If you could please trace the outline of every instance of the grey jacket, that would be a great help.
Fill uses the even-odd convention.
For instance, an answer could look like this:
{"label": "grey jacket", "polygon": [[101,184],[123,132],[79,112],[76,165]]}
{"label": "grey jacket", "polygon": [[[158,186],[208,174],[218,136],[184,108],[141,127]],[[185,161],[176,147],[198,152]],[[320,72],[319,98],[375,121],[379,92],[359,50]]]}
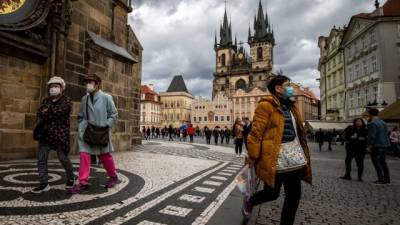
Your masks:
{"label": "grey jacket", "polygon": [[[78,114],[78,144],[80,152],[84,152],[96,155],[113,152],[114,150],[111,140],[111,129],[116,122],[118,117],[118,112],[113,101],[112,96],[99,90],[100,91],[96,92],[93,98],[93,104],[88,94],[84,96],[81,101],[80,110]],[[104,147],[94,146],[90,146],[84,142],[83,137],[85,131],[88,123],[87,118],[88,113],[89,115],[89,119],[92,124],[99,126],[108,126],[110,129],[109,136],[110,140],[108,145]],[[88,112],[86,112],[86,103],[89,98],[88,108]]]}
{"label": "grey jacket", "polygon": [[383,148],[390,147],[390,143],[388,135],[388,129],[386,124],[383,120],[379,119],[374,119],[368,123],[368,145],[372,146],[373,147]]}

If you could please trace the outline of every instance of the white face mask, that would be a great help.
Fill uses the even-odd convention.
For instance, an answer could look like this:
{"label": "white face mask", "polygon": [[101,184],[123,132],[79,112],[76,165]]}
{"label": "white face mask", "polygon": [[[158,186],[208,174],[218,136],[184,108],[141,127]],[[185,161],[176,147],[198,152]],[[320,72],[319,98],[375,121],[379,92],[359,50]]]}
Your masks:
{"label": "white face mask", "polygon": [[51,89],[50,87],[49,94],[52,96],[57,96],[61,93],[61,89],[58,87],[52,87]]}
{"label": "white face mask", "polygon": [[95,88],[93,84],[92,83],[88,83],[86,86],[87,92],[89,93],[93,93],[91,92],[95,91]]}

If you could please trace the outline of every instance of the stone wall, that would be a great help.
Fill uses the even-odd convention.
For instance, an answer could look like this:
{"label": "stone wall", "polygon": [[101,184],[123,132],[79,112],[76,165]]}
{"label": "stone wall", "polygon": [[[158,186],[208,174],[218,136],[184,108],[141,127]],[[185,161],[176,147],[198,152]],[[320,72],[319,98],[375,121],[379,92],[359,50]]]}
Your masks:
{"label": "stone wall", "polygon": [[[66,94],[73,100],[73,110],[71,118],[71,153],[78,153],[76,137],[77,119],[81,98],[86,94],[84,78],[89,73],[96,73],[103,79],[102,89],[112,95],[119,113],[119,120],[113,130],[113,142],[116,150],[130,150],[133,145],[141,143],[141,137],[139,129],[140,111],[140,95],[142,46],[132,29],[127,23],[127,16],[131,9],[127,4],[128,1],[90,0],[71,1],[71,23],[68,27],[65,39],[62,34],[56,38],[62,42],[57,42],[57,54],[59,54],[64,45],[66,50],[56,62],[55,75],[63,77],[67,84]],[[36,113],[40,100],[46,96],[46,83],[50,76],[49,68],[51,54],[39,58],[22,50],[15,51],[0,39],[0,160],[16,158],[32,157],[36,155],[37,143],[32,140],[32,131],[36,122]],[[88,32],[92,32],[104,42],[110,43],[114,46],[124,48],[131,56],[124,57],[95,43]]]}

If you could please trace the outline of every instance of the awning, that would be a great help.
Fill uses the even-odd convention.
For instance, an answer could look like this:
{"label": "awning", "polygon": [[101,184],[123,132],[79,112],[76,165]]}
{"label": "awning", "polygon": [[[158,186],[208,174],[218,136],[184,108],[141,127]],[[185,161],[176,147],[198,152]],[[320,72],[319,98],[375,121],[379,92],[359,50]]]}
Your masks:
{"label": "awning", "polygon": [[379,117],[382,119],[387,120],[395,120],[400,121],[400,100],[397,100],[397,101],[383,109],[384,110],[380,111]]}
{"label": "awning", "polygon": [[332,129],[339,130],[343,130],[347,127],[353,123],[347,122],[339,122],[321,121],[306,121],[305,123],[305,127],[307,130],[311,130],[316,131],[320,129],[325,130],[334,130]]}
{"label": "awning", "polygon": [[119,56],[134,62],[135,63],[139,62],[124,48],[119,46],[114,43],[102,38],[94,33],[89,31],[88,32],[90,38],[94,43],[102,48],[107,50]]}

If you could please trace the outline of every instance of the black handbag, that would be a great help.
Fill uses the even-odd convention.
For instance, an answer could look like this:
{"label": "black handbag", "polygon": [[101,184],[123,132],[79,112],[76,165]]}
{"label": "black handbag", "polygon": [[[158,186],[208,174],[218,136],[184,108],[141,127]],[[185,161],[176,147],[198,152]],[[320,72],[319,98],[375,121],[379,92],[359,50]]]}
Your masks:
{"label": "black handbag", "polygon": [[36,125],[33,131],[33,139],[37,141],[43,140],[47,135],[47,127],[45,122],[43,121],[45,120],[39,120],[39,121]]}
{"label": "black handbag", "polygon": [[88,144],[92,146],[99,146],[103,147],[108,145],[109,143],[109,127],[107,126],[103,127],[94,125],[89,122],[89,116],[88,107],[89,95],[86,100],[86,114],[88,123],[85,131],[83,136],[83,140]]}

